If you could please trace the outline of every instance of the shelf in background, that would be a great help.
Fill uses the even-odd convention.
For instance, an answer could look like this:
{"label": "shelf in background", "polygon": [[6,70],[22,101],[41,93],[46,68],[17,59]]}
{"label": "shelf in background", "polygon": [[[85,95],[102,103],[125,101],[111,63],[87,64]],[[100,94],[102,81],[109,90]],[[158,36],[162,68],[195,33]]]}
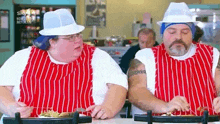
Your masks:
{"label": "shelf in background", "polygon": [[6,49],[0,48],[0,54],[1,52],[5,52],[12,51],[10,49]]}

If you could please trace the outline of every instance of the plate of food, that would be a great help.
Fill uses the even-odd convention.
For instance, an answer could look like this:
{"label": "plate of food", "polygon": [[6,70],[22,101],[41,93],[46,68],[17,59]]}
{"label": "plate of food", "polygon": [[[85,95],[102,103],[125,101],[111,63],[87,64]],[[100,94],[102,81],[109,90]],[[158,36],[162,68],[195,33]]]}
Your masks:
{"label": "plate of food", "polygon": [[91,123],[92,121],[92,117],[90,116],[79,116],[79,112],[78,111],[71,113],[66,112],[62,113],[60,113],[52,111],[47,111],[49,112],[44,112],[40,114],[38,118],[21,118],[19,112],[15,114],[15,117],[4,117],[3,119],[3,123],[6,124],[12,124],[16,123],[23,124],[49,124],[47,123],[54,124],[63,123],[67,124],[72,123]]}
{"label": "plate of food", "polygon": [[[37,117],[42,118],[64,118],[73,117],[74,113],[75,112],[65,112],[59,113],[55,111],[51,110],[45,112],[43,112]],[[84,114],[79,114],[80,117],[85,116]]]}
{"label": "plate of food", "polygon": [[217,115],[213,116],[215,115],[210,115],[209,117],[208,112],[209,111],[204,111],[203,116],[187,115],[176,116],[168,114],[169,115],[157,116],[152,116],[152,111],[148,111],[146,116],[146,114],[135,114],[134,119],[134,121],[139,121],[151,123],[154,122],[171,123],[193,123],[208,122],[212,122],[219,121],[219,117]]}

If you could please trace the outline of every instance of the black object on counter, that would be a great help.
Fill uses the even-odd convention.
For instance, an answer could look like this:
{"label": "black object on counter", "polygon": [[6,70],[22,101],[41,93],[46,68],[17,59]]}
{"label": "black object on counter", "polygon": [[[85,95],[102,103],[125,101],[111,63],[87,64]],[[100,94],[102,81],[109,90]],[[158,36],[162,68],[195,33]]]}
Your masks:
{"label": "black object on counter", "polygon": [[208,111],[204,111],[203,116],[152,116],[152,111],[147,111],[147,115],[145,114],[135,114],[134,119],[134,121],[137,121],[148,122],[148,124],[152,124],[152,122],[169,123],[195,123],[200,122],[204,124],[208,124],[206,123],[211,122],[219,121],[219,117],[217,115],[215,116],[210,116],[208,115]]}
{"label": "black object on counter", "polygon": [[3,124],[70,124],[87,123],[91,123],[92,121],[92,117],[88,116],[85,116],[79,117],[79,113],[77,112],[75,112],[72,118],[20,118],[20,113],[15,113],[15,118],[13,117],[4,117],[3,120]]}
{"label": "black object on counter", "polygon": [[15,121],[16,119],[15,124],[21,124],[21,122],[20,113],[18,112],[16,113],[15,114]]}

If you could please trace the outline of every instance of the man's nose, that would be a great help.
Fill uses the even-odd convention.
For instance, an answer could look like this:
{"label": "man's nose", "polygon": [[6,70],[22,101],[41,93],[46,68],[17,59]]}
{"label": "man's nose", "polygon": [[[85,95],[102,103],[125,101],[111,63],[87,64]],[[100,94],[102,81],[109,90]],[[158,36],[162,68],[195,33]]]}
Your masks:
{"label": "man's nose", "polygon": [[178,40],[182,39],[182,33],[180,32],[179,31],[176,35],[176,40]]}

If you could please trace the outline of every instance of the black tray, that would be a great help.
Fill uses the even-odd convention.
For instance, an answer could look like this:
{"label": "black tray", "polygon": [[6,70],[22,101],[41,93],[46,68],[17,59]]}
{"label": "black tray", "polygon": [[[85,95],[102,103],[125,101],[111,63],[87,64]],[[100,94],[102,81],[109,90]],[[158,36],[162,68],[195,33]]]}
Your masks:
{"label": "black tray", "polygon": [[207,124],[207,122],[212,122],[219,121],[219,116],[208,116],[208,111],[204,111],[204,112],[203,116],[152,116],[152,111],[147,111],[147,115],[139,114],[135,114],[134,119],[134,121],[137,121],[148,122],[148,124],[152,124],[152,122],[169,123],[198,123],[202,122],[203,124]]}
{"label": "black tray", "polygon": [[92,117],[88,116],[85,116],[79,117],[79,113],[77,112],[76,111],[71,119],[71,117],[69,118],[20,118],[20,113],[16,113],[15,115],[15,119],[14,117],[4,117],[3,120],[3,124],[70,124],[87,123],[91,123],[92,121]]}

